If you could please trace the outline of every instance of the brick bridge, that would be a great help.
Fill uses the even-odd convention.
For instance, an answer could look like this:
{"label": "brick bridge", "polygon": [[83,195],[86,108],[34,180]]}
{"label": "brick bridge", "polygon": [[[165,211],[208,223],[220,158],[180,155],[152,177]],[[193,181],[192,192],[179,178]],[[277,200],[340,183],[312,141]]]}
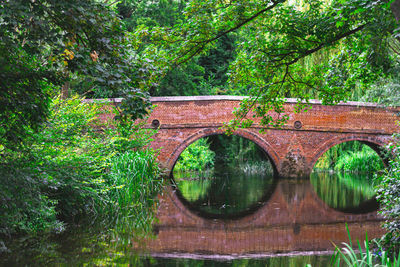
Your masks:
{"label": "brick bridge", "polygon": [[[293,113],[297,101],[289,99],[284,106],[290,117],[286,125],[279,129],[269,128],[262,135],[259,131],[261,127],[257,118],[251,128],[237,130],[234,134],[247,138],[257,144],[265,151],[272,163],[277,174],[284,177],[308,176],[319,157],[330,148],[340,143],[355,140],[360,141],[368,145],[381,155],[381,148],[390,141],[392,134],[398,130],[396,123],[400,108],[382,108],[374,104],[353,102],[331,106],[324,106],[318,101],[311,101],[312,109],[307,112]],[[159,131],[151,144],[153,148],[160,149],[159,161],[167,170],[171,171],[179,156],[188,145],[200,138],[217,134],[224,134],[220,128],[223,123],[233,119],[232,111],[238,106],[243,97],[231,96],[198,96],[194,97],[154,97],[150,99],[156,107],[148,120],[148,127],[158,127]]]}
{"label": "brick bridge", "polygon": [[[282,177],[307,177],[322,154],[335,145],[349,141],[360,141],[368,145],[378,153],[382,155],[382,149],[391,139],[391,135],[399,130],[396,123],[399,119],[400,107],[394,108],[384,108],[371,103],[350,102],[333,106],[324,106],[318,101],[311,101],[312,109],[307,112],[294,113],[296,101],[289,98],[284,106],[290,120],[280,129],[269,128],[261,135],[260,130],[259,119],[255,119],[251,128],[237,130],[234,134],[251,140],[263,149],[270,160],[277,174]],[[243,97],[235,96],[195,96],[183,97],[152,97],[151,101],[156,106],[147,121],[146,127],[159,129],[151,145],[154,149],[160,149],[159,162],[170,172],[173,168],[180,155],[188,145],[203,137],[225,133],[220,128],[223,124],[234,118],[232,112],[240,103]],[[108,119],[112,114],[104,114],[102,119]],[[113,99],[112,102],[118,104],[122,99]]]}

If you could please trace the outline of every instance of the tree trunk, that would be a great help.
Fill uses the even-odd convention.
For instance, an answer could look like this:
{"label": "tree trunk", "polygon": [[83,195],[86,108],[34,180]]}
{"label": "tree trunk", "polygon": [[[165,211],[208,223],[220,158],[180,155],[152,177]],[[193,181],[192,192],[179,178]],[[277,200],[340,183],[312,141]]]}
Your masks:
{"label": "tree trunk", "polygon": [[398,23],[400,20],[400,0],[396,0],[391,4],[390,8],[391,6],[392,13],[393,13],[396,20]]}
{"label": "tree trunk", "polygon": [[67,99],[69,95],[69,89],[70,85],[69,82],[65,82],[62,87],[61,90],[61,99]]}

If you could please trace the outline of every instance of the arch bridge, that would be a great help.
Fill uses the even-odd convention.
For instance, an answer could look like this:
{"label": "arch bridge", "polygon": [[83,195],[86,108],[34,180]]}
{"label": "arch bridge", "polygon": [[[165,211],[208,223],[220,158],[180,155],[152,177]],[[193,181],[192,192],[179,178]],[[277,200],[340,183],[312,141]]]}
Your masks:
{"label": "arch bridge", "polygon": [[[343,142],[352,141],[360,141],[368,145],[381,155],[383,146],[390,142],[392,134],[398,130],[397,124],[400,108],[385,108],[369,103],[349,102],[331,106],[322,105],[319,101],[311,101],[312,109],[306,112],[294,113],[296,100],[288,99],[284,106],[289,118],[288,122],[280,129],[268,128],[264,133],[260,133],[261,127],[257,118],[250,128],[237,130],[234,134],[249,139],[258,145],[265,151],[279,176],[290,177],[308,176],[311,172],[315,163],[322,154],[333,146]],[[147,127],[155,127],[160,128],[151,145],[154,149],[160,149],[159,158],[160,163],[169,171],[171,171],[179,156],[188,145],[200,138],[212,135],[225,133],[220,128],[223,123],[233,119],[232,111],[238,106],[243,97],[231,96],[193,96],[191,97],[152,97],[151,101],[156,106],[147,122]]]}
{"label": "arch bridge", "polygon": [[[296,99],[288,99],[284,106],[286,112],[289,116],[287,123],[281,128],[267,128],[264,133],[260,133],[261,126],[257,117],[250,128],[238,129],[234,134],[249,139],[261,147],[268,156],[278,175],[284,177],[294,177],[309,176],[316,162],[322,154],[335,145],[349,141],[360,141],[368,145],[381,155],[383,146],[390,142],[392,134],[398,131],[397,121],[399,120],[400,108],[386,108],[370,103],[351,102],[330,106],[323,105],[317,100],[310,101],[312,108],[306,112],[294,113]],[[147,121],[146,127],[160,128],[150,146],[160,150],[158,158],[160,163],[170,172],[173,168],[180,155],[186,147],[198,139],[208,136],[225,133],[220,127],[225,123],[233,119],[232,111],[238,107],[243,97],[235,96],[196,96],[180,97],[152,97],[151,101],[156,106]],[[248,116],[253,117],[250,112]]]}

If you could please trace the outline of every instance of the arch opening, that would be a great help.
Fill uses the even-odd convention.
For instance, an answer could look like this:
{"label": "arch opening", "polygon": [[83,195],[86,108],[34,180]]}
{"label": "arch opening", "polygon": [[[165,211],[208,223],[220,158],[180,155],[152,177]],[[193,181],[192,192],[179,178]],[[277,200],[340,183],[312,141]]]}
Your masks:
{"label": "arch opening", "polygon": [[194,141],[181,153],[172,170],[171,177],[177,189],[177,194],[181,201],[191,210],[203,217],[227,219],[239,218],[253,212],[265,203],[274,190],[276,169],[267,153],[257,144],[238,135],[228,136],[220,134],[211,134]]}
{"label": "arch opening", "polygon": [[364,213],[376,210],[378,208],[378,204],[375,199],[375,192],[373,182],[374,175],[384,169],[385,165],[385,161],[384,151],[380,145],[364,140],[353,140],[330,146],[319,158],[314,165],[313,171],[310,178],[314,190],[320,199],[332,208],[345,212],[354,213]]}

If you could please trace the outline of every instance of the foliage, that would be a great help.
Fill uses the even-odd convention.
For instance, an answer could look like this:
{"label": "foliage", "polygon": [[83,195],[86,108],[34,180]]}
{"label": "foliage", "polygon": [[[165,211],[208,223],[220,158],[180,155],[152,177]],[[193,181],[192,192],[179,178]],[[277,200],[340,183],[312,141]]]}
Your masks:
{"label": "foliage", "polygon": [[209,149],[209,146],[207,138],[201,138],[188,146],[182,153],[179,158],[175,165],[174,170],[179,171],[185,171],[190,170],[199,171],[203,171],[214,166],[214,161],[215,153]]}
{"label": "foliage", "polygon": [[[156,196],[161,190],[163,180],[159,177],[160,171],[156,161],[156,154],[150,149],[145,150],[131,151],[127,151],[110,159],[110,172],[107,179],[111,187],[110,194],[111,204],[108,208],[112,218],[117,221],[115,223],[119,233],[124,232],[130,234],[136,230],[135,232],[141,231],[146,233],[150,232],[152,224],[153,216],[152,215],[155,211],[157,201]],[[134,227],[129,227],[132,223]]]}
{"label": "foliage", "polygon": [[[150,87],[149,91],[152,96],[198,95],[206,95],[226,92],[226,86],[227,74],[229,63],[234,59],[234,47],[235,35],[231,34],[223,37],[204,55],[197,56],[190,60],[185,64],[171,67],[163,74],[158,83]],[[180,23],[184,18],[184,9],[188,1],[169,1],[165,0],[159,1],[143,0],[145,1],[129,0],[119,1],[116,11],[122,16],[122,20],[128,30],[133,33],[140,31],[146,33],[143,37],[143,42],[140,49],[145,49],[145,47],[157,45],[163,37],[158,35],[160,27],[171,28]],[[158,51],[163,59],[169,63],[169,59],[163,58],[163,49],[159,47]],[[156,33],[152,40],[152,32]]]}
{"label": "foliage", "polygon": [[[47,122],[46,126],[41,129],[40,133],[33,134],[30,150],[19,153],[7,149],[3,155],[5,159],[2,165],[5,177],[7,177],[7,169],[17,169],[17,175],[4,180],[1,187],[2,203],[1,207],[7,207],[6,200],[8,198],[21,200],[16,202],[16,207],[8,210],[11,220],[2,223],[3,232],[10,233],[25,231],[26,232],[35,232],[41,230],[52,230],[56,228],[51,226],[61,224],[59,219],[76,218],[83,213],[95,213],[95,203],[87,200],[96,194],[97,183],[101,182],[101,173],[96,170],[100,163],[92,160],[99,156],[98,150],[101,146],[96,146],[96,139],[91,139],[92,135],[89,124],[96,113],[96,108],[81,104],[79,98],[65,102],[55,99],[52,105],[50,118]],[[19,218],[27,217],[30,212],[39,217],[44,216],[46,209],[55,211],[51,218],[53,223],[38,229],[39,222],[31,225],[36,220],[33,216],[27,223]],[[27,185],[31,184],[36,186],[29,187],[24,190],[33,190],[29,195],[22,195],[23,190],[15,191],[15,184]],[[19,203],[42,203],[42,208]],[[50,201],[41,201],[46,199]]]}
{"label": "foliage", "polygon": [[[139,125],[133,125],[127,121],[120,120],[112,121],[112,125],[105,125],[99,122],[96,117],[100,113],[108,112],[104,104],[86,103],[77,97],[66,100],[54,99],[51,106],[49,119],[39,132],[32,135],[31,145],[29,150],[21,152],[5,149],[2,155],[3,159],[0,168],[3,179],[0,188],[1,213],[7,215],[0,218],[0,226],[2,234],[9,234],[25,232],[32,233],[45,231],[61,231],[66,223],[74,224],[83,222],[89,218],[108,223],[117,217],[118,213],[127,213],[128,207],[123,205],[137,205],[136,213],[132,210],[130,214],[150,214],[154,206],[146,205],[143,199],[135,199],[131,201],[141,201],[141,205],[136,203],[118,202],[113,198],[118,194],[122,199],[122,194],[130,192],[122,190],[122,178],[127,179],[127,173],[118,180],[118,166],[129,165],[130,174],[134,173],[133,168],[140,168],[141,172],[137,172],[135,178],[144,183],[140,186],[153,186],[153,188],[142,188],[148,199],[150,191],[153,195],[159,188],[158,170],[154,162],[154,153],[143,148],[154,130],[141,130]],[[140,225],[142,218],[134,223]],[[15,199],[15,203],[10,203],[9,199]],[[98,131],[101,127],[105,127],[104,131]],[[133,162],[142,164],[131,166]]]}
{"label": "foliage", "polygon": [[27,167],[27,159],[23,159],[16,157],[8,159],[13,163],[3,162],[0,167],[0,172],[2,176],[2,182],[0,186],[0,202],[1,204],[0,211],[2,215],[0,219],[0,235],[6,235],[17,232],[27,232],[31,233],[40,232],[51,230],[58,232],[63,230],[64,226],[57,218],[57,213],[56,209],[57,201],[48,197],[47,195],[41,192],[43,187],[46,186],[45,182],[37,180],[33,173]]}
{"label": "foliage", "polygon": [[[272,174],[274,171],[270,161],[266,157],[265,153],[252,141],[236,135],[229,136],[223,135],[214,135],[200,139],[192,144],[182,153],[173,170],[178,172],[194,171],[194,170],[202,172],[195,175],[197,176],[208,176],[207,169],[217,165],[222,166],[227,165],[241,172],[249,174],[263,174],[267,173]],[[185,174],[192,176],[193,173],[189,172]],[[200,143],[205,144],[205,146],[200,146]],[[211,153],[212,157],[208,157],[209,153]],[[211,162],[206,163],[207,159]]]}
{"label": "foliage", "polygon": [[143,1],[133,0],[122,0],[117,5],[117,10],[127,27],[128,31],[133,31],[137,28],[143,25],[150,28],[161,26],[169,27],[175,24],[184,17],[182,12],[185,5],[185,1],[180,0],[174,1],[163,0],[159,1],[151,1],[147,0]]}
{"label": "foliage", "polygon": [[194,59],[183,66],[179,66],[176,68],[169,70],[166,74],[160,81],[159,86],[154,87],[150,92],[152,96],[170,96],[193,95],[206,95],[209,93],[201,84],[205,83],[204,76],[204,68],[196,63]]}
{"label": "foliage", "polygon": [[316,163],[314,167],[315,170],[339,170],[355,172],[374,171],[378,171],[383,169],[383,165],[382,160],[376,152],[371,148],[369,146],[358,141],[352,141],[348,142],[341,143],[332,147],[321,156]]}
{"label": "foliage", "polygon": [[399,253],[400,249],[400,177],[400,143],[399,134],[395,134],[393,137],[393,142],[389,145],[388,150],[393,152],[393,157],[389,163],[389,168],[385,171],[384,175],[378,177],[377,188],[376,192],[378,201],[379,201],[381,207],[380,212],[386,220],[383,226],[387,230],[387,234],[383,237],[384,244],[391,253]]}
{"label": "foliage", "polygon": [[[168,52],[168,58],[173,68],[213,48],[217,41],[233,33],[237,34],[235,58],[230,67],[228,84],[234,88],[250,94],[251,98],[245,99],[235,114],[237,119],[227,124],[226,129],[231,133],[237,127],[249,127],[253,122],[247,116],[252,109],[254,115],[261,118],[262,126],[281,126],[288,118],[284,112],[282,104],[285,97],[295,97],[299,99],[298,111],[308,109],[307,100],[316,95],[325,104],[334,104],[349,97],[349,93],[357,86],[365,90],[369,84],[391,68],[395,60],[386,42],[397,27],[387,1],[350,0],[346,1],[278,1],[247,1],[240,0],[228,2],[191,0],[185,5],[184,18],[172,27],[153,30],[153,36]],[[318,53],[328,56],[314,64],[305,64],[311,56]]]}
{"label": "foliage", "polygon": [[237,135],[213,135],[208,137],[211,142],[212,148],[216,153],[216,159],[217,161],[226,163],[233,166],[237,166],[241,164],[245,164],[255,162],[259,162],[266,161],[266,155],[264,151],[255,143],[247,139]]}
{"label": "foliage", "polygon": [[1,75],[0,106],[0,122],[2,126],[0,132],[0,143],[4,146],[13,148],[21,142],[31,130],[37,129],[44,121],[48,112],[49,96],[62,85],[68,89],[68,81],[72,78],[77,77],[91,86],[90,90],[103,92],[104,96],[119,95],[125,97],[124,104],[127,113],[137,118],[145,115],[150,104],[143,90],[152,83],[150,78],[154,76],[147,74],[148,70],[153,68],[149,58],[144,56],[138,58],[132,45],[136,39],[129,39],[119,18],[105,2],[90,0],[84,0],[58,1],[54,0],[36,1],[14,0],[16,1],[1,1],[0,6],[0,71]]}
{"label": "foliage", "polygon": [[357,152],[362,150],[363,145],[361,142],[355,141],[349,141],[351,142],[347,142],[341,143],[332,147],[321,156],[318,160],[315,166],[315,168],[320,169],[334,169],[340,157],[348,152],[348,151]]}
{"label": "foliage", "polygon": [[358,212],[361,204],[374,198],[375,192],[371,177],[372,173],[368,178],[368,175],[362,175],[350,173],[338,173],[334,175],[324,172],[314,172],[311,174],[310,181],[314,190],[320,199],[329,206],[336,209],[349,212],[354,211]]}
{"label": "foliage", "polygon": [[349,239],[349,243],[343,243],[344,247],[340,248],[336,246],[334,255],[332,258],[332,266],[344,266],[340,263],[344,262],[346,266],[369,267],[375,266],[390,267],[396,267],[400,266],[400,254],[397,259],[396,257],[390,258],[389,254],[382,247],[376,240],[375,244],[377,247],[376,251],[373,251],[370,247],[367,233],[364,243],[365,250],[362,249],[361,243],[357,240],[358,251],[354,250],[352,246],[352,242],[349,230],[346,224],[346,228]]}
{"label": "foliage", "polygon": [[370,173],[379,171],[384,168],[382,160],[377,154],[377,153],[370,148],[366,146],[364,146],[361,151],[354,152],[350,151],[340,156],[335,166],[335,170],[341,171],[360,172],[366,172]]}
{"label": "foliage", "polygon": [[[374,102],[384,106],[400,106],[400,78],[398,74],[395,74],[388,77],[379,79],[377,82],[372,85],[362,98],[363,101]],[[398,73],[398,66],[393,69],[394,73]]]}

